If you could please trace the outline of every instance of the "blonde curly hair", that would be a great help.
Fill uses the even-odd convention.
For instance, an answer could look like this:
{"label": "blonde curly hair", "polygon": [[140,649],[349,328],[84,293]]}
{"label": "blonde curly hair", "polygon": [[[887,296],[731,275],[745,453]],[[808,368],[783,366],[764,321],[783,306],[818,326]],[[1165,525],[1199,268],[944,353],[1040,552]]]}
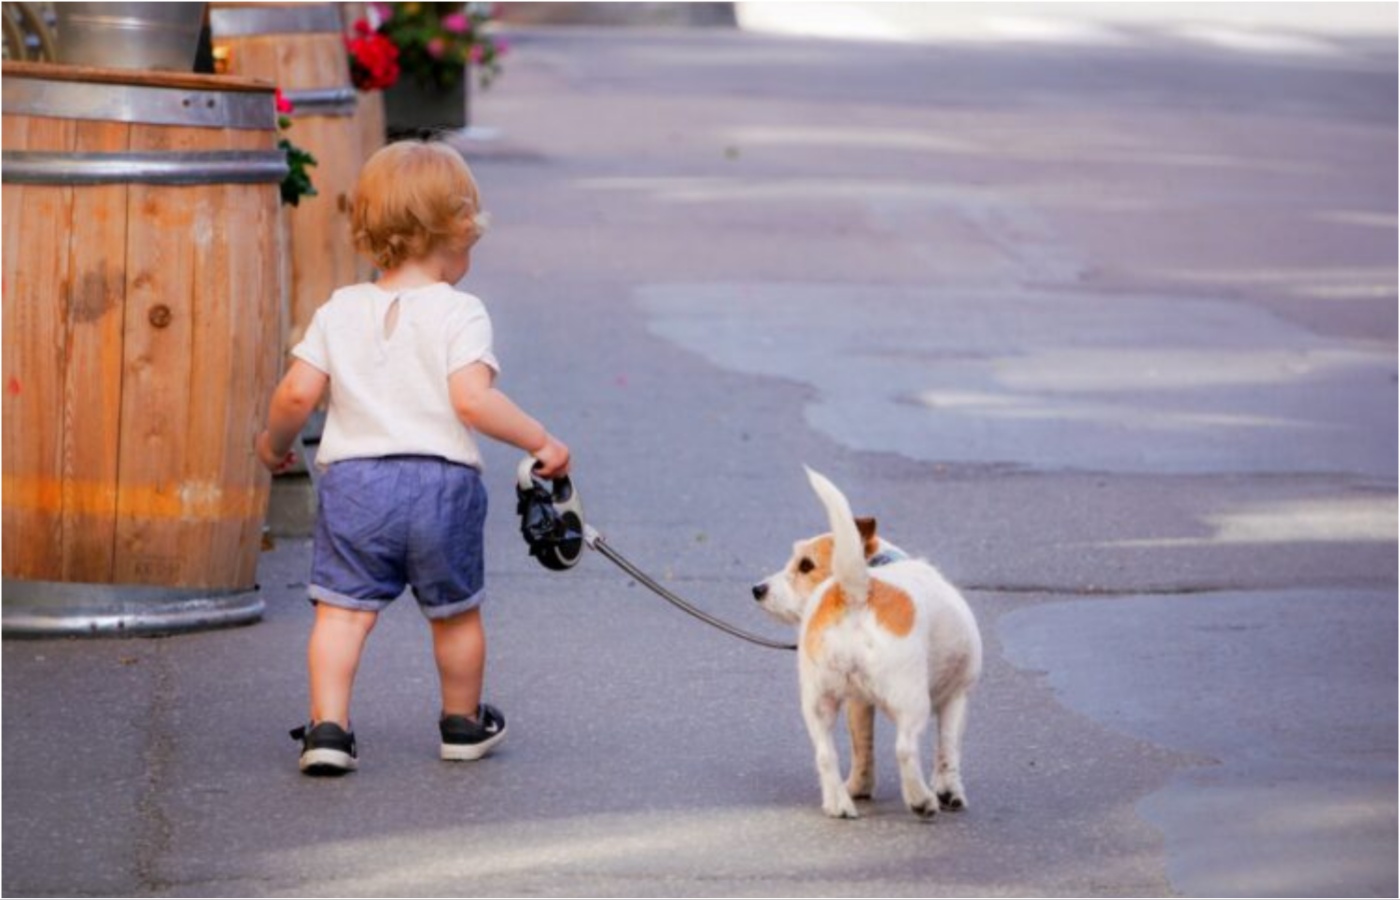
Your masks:
{"label": "blonde curly hair", "polygon": [[486,217],[482,211],[479,189],[462,155],[444,143],[410,140],[389,144],[372,155],[362,168],[354,193],[351,211],[352,236],[356,249],[370,258],[382,270],[395,269],[406,261],[427,257],[442,247],[465,250],[475,243],[485,231]]}

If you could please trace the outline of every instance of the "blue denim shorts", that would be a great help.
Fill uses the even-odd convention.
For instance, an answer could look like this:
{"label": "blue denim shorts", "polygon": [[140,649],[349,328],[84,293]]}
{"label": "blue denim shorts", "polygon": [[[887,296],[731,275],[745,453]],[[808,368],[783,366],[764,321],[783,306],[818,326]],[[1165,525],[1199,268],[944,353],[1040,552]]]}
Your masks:
{"label": "blue denim shorts", "polygon": [[319,513],[315,532],[309,593],[313,601],[355,610],[381,611],[410,585],[425,617],[442,620],[479,606],[484,596],[483,530],[487,511],[487,494],[476,469],[435,457],[394,456],[340,461],[331,465],[318,480]]}

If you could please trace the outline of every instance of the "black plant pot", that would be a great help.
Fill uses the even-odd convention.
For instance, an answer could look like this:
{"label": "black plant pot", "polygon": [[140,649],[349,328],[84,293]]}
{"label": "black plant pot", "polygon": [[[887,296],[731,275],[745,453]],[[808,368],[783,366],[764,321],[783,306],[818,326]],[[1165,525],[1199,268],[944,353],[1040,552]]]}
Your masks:
{"label": "black plant pot", "polygon": [[386,116],[386,132],[389,140],[427,137],[441,132],[462,130],[469,125],[469,70],[465,70],[451,89],[425,88],[417,80],[406,74],[401,77],[395,85],[384,92]]}

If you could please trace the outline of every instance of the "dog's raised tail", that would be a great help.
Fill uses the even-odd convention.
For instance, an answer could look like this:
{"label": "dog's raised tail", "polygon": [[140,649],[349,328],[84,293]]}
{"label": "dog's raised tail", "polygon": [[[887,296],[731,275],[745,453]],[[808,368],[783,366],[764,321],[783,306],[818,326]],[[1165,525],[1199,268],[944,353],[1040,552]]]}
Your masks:
{"label": "dog's raised tail", "polygon": [[834,544],[832,559],[833,576],[850,602],[864,602],[869,592],[869,572],[864,551],[864,543],[847,499],[837,487],[820,473],[804,466],[812,487],[827,510]]}

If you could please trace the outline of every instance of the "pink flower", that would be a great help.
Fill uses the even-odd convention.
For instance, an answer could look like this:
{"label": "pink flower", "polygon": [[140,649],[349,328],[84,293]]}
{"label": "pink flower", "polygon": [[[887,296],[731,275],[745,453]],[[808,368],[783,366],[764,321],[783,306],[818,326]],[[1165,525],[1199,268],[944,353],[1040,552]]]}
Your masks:
{"label": "pink flower", "polygon": [[485,50],[483,46],[479,44],[473,44],[470,49],[469,54],[471,63],[476,64],[480,64],[484,58],[485,54]]}
{"label": "pink flower", "polygon": [[497,38],[494,42],[495,53],[498,57],[506,54],[511,47],[505,38]]}
{"label": "pink flower", "polygon": [[471,26],[470,20],[465,13],[460,12],[456,12],[443,17],[441,23],[444,29],[454,34],[465,34],[470,30]]}
{"label": "pink flower", "polygon": [[386,22],[393,17],[393,8],[391,3],[383,2],[372,2],[369,5],[377,22],[381,23]]}
{"label": "pink flower", "polygon": [[434,59],[441,59],[446,49],[446,43],[444,39],[436,36],[428,41],[425,48],[427,53]]}
{"label": "pink flower", "polygon": [[286,115],[291,115],[294,111],[294,104],[284,96],[280,88],[275,88],[275,99],[276,109],[279,114]]}

